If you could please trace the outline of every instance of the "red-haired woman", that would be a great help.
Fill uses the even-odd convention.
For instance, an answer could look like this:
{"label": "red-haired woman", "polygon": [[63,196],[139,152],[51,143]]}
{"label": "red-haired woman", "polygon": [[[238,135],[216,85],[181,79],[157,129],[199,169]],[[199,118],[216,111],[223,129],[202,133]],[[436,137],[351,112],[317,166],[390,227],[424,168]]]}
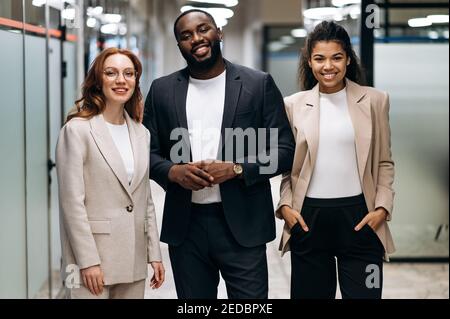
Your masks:
{"label": "red-haired woman", "polygon": [[163,283],[165,274],[161,256],[155,212],[151,194],[149,176],[149,152],[150,134],[140,122],[142,96],[139,85],[142,67],[138,58],[130,51],[111,48],[102,52],[92,64],[82,88],[82,98],[76,102],[76,110],[70,114],[60,134],[56,152],[60,207],[60,224],[63,260],[62,271],[69,298],[143,298],[149,262],[155,272],[150,282],[152,288],[159,288]]}

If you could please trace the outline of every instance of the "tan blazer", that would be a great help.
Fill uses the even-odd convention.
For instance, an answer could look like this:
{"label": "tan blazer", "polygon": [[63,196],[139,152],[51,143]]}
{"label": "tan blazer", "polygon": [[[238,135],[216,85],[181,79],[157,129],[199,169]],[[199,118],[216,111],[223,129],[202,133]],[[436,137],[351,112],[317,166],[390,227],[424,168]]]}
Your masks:
{"label": "tan blazer", "polygon": [[149,148],[150,136],[148,130],[125,114],[129,130],[134,159],[135,172],[130,186],[122,159],[115,145],[102,114],[88,120],[76,118],[67,123],[61,130],[57,146],[56,157],[59,188],[60,214],[60,223],[63,263],[62,267],[63,277],[68,265],[76,265],[81,269],[100,264],[103,271],[106,285],[135,282],[147,278],[147,262],[162,261],[161,256],[155,211],[150,189],[149,170]]}
{"label": "tan blazer", "polygon": [[[387,220],[392,218],[394,191],[392,187],[394,179],[394,163],[391,157],[391,148],[389,118],[389,98],[387,94],[369,87],[363,87],[347,79],[347,95],[349,111],[355,132],[355,140],[359,175],[367,207],[371,211],[379,207],[385,208],[389,212]],[[285,99],[285,107],[296,141],[296,147],[293,165],[291,172],[283,175],[281,186],[281,196],[276,215],[281,218],[280,208],[286,205],[297,211],[301,212],[314,167],[316,162],[319,138],[319,85],[311,90],[297,93]],[[376,232],[384,246],[386,254],[393,253],[395,249],[388,225],[385,221]],[[290,230],[285,223],[280,246],[283,255],[289,249]]]}

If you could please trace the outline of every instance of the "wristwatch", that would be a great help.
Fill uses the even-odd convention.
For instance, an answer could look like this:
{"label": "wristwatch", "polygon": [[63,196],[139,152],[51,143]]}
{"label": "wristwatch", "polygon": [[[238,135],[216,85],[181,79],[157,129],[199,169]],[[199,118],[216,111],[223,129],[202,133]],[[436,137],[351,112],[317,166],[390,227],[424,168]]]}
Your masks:
{"label": "wristwatch", "polygon": [[242,175],[243,173],[243,168],[241,164],[235,164],[233,167],[233,172],[238,176]]}

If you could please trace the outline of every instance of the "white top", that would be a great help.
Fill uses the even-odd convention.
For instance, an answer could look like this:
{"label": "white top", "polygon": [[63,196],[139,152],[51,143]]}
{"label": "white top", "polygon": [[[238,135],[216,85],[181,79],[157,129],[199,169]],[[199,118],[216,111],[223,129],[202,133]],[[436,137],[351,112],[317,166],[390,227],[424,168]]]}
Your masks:
{"label": "white top", "polygon": [[[221,135],[221,129],[223,118],[225,98],[226,72],[224,72],[217,77],[206,80],[201,80],[190,77],[186,105],[186,111],[193,163],[204,160],[213,160],[217,159]],[[208,204],[221,202],[220,188],[215,184],[212,188],[208,188],[198,191],[193,191],[192,198],[192,203],[203,204]]]}
{"label": "white top", "polygon": [[315,198],[338,198],[355,196],[363,193],[362,190],[358,170],[354,129],[348,109],[347,94],[345,89],[333,94],[320,94],[320,135],[316,162],[307,193],[306,197]]}
{"label": "white top", "polygon": [[127,175],[129,184],[131,184],[132,179],[134,174],[134,158],[130,138],[127,124],[119,125],[114,125],[106,122],[108,128],[114,142],[122,158]]}

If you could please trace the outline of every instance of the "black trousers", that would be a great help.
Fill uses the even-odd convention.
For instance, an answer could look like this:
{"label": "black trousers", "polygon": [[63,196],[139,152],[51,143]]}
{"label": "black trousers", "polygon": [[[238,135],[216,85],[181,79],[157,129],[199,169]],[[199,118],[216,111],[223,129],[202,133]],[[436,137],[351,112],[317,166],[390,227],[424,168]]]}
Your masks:
{"label": "black trousers", "polygon": [[353,197],[334,199],[316,199],[306,198],[302,210],[301,214],[309,228],[309,232],[304,232],[298,223],[292,228],[290,241],[291,253],[291,298],[296,299],[304,298],[323,299],[334,299],[338,279],[343,299],[380,299],[382,294],[382,272],[384,248],[376,233],[367,224],[358,233],[354,229],[368,212],[363,195]]}
{"label": "black trousers", "polygon": [[169,252],[178,298],[183,299],[217,299],[217,288],[220,280],[219,273],[221,274],[226,284],[228,299],[268,299],[268,277],[266,251],[266,245],[249,248],[243,247],[238,244],[231,233],[224,216],[222,204],[198,205],[193,203],[188,234],[181,246],[169,246]]}

